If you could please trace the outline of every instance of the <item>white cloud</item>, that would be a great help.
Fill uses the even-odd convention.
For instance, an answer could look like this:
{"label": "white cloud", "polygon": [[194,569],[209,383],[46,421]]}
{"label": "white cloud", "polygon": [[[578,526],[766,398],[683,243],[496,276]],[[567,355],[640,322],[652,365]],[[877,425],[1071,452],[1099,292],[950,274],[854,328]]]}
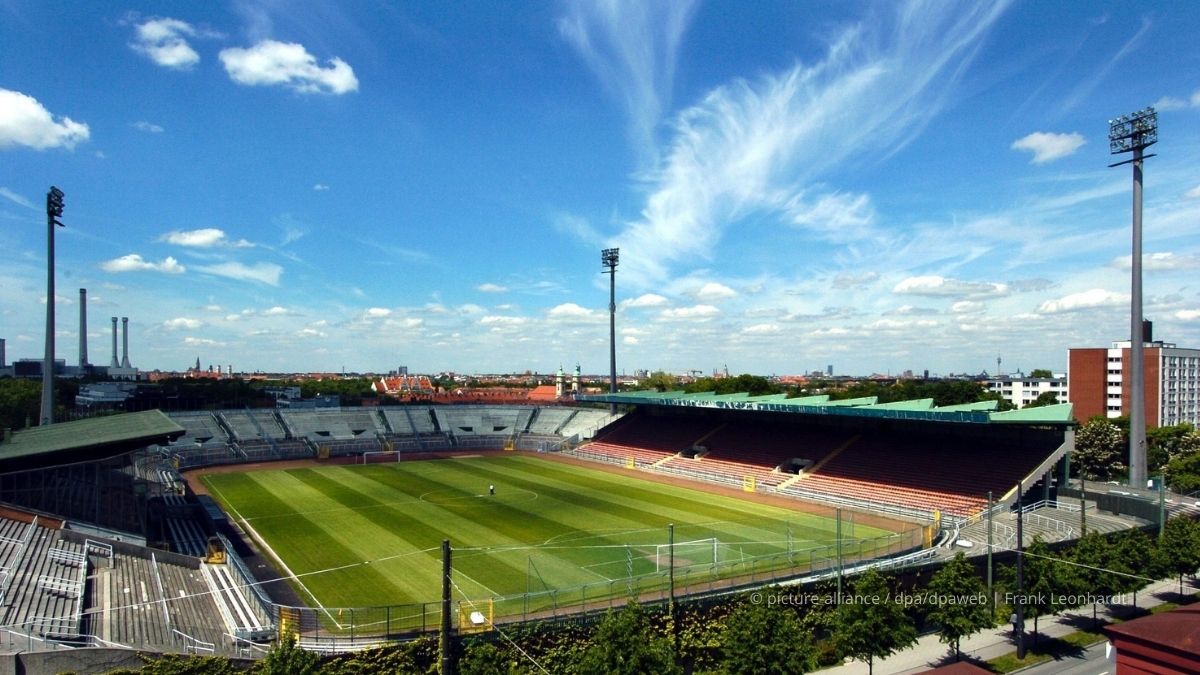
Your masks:
{"label": "white cloud", "polygon": [[167,18],[147,19],[135,27],[135,41],[130,45],[134,50],[150,59],[159,66],[180,70],[190,70],[201,59],[185,38],[197,35],[196,30],[188,23],[177,19]]}
{"label": "white cloud", "polygon": [[864,236],[875,219],[875,212],[868,195],[858,194],[835,193],[823,195],[813,204],[805,200],[803,194],[796,195],[787,202],[786,209],[792,224],[816,232],[829,239],[839,241],[855,239]]}
{"label": "white cloud", "polygon": [[[1142,265],[1144,270],[1149,271],[1184,270],[1200,269],[1200,255],[1193,254],[1183,255],[1178,255],[1172,252],[1159,252],[1143,254]],[[1132,255],[1118,256],[1110,262],[1110,266],[1125,270],[1131,269]]]}
{"label": "white cloud", "polygon": [[1185,192],[1185,197],[1193,199],[1200,199],[1200,185],[1199,185]]}
{"label": "white cloud", "polygon": [[24,197],[14,192],[6,187],[0,187],[0,196],[5,198],[14,203],[29,209],[37,209],[34,204]]}
{"label": "white cloud", "polygon": [[973,282],[960,280],[933,275],[908,277],[897,283],[893,289],[893,293],[935,297],[980,297],[1004,295],[1009,291],[1007,284],[988,282]]}
{"label": "white cloud", "polygon": [[1063,158],[1072,154],[1087,142],[1080,133],[1071,133],[1067,134],[1043,132],[1035,132],[1013,142],[1011,146],[1013,150],[1027,151],[1033,153],[1031,163],[1040,164]]}
{"label": "white cloud", "polygon": [[[802,64],[752,81],[738,79],[713,89],[671,121],[672,136],[654,173],[647,175],[647,197],[639,217],[608,243],[629,253],[624,276],[634,287],[653,287],[670,277],[671,267],[710,259],[725,230],[754,212],[758,221],[796,222],[796,196],[836,172],[849,158],[881,159],[919,138],[923,128],[935,117],[974,56],[982,39],[1004,9],[1004,4],[895,3],[881,4],[886,14],[878,28],[851,27],[833,38],[824,59],[811,65]],[[867,201],[854,197],[836,197],[805,211],[832,214],[849,209],[845,222],[868,222]],[[822,236],[845,239],[842,232],[821,230]]]}
{"label": "white cloud", "polygon": [[717,301],[732,298],[738,295],[736,291],[722,284],[715,282],[708,282],[695,292],[694,296],[697,300],[709,302]]}
{"label": "white cloud", "polygon": [[633,308],[644,308],[664,306],[668,304],[668,300],[663,296],[651,293],[647,293],[622,303],[624,307]]}
{"label": "white cloud", "polygon": [[1191,309],[1187,310],[1182,310],[1176,311],[1173,315],[1177,320],[1190,322],[1200,320],[1200,309]]}
{"label": "white cloud", "polygon": [[233,241],[229,240],[223,230],[215,228],[203,228],[189,231],[171,231],[161,236],[158,240],[176,245],[188,247],[207,248],[219,246],[229,246],[239,248],[246,248],[253,247],[252,243],[244,239]]}
{"label": "white cloud", "polygon": [[201,327],[203,324],[200,320],[184,317],[178,317],[163,322],[162,327],[166,330],[171,331],[183,329],[189,329],[193,330]]}
{"label": "white cloud", "polygon": [[300,44],[265,40],[249,48],[230,48],[222,50],[219,56],[229,76],[237,83],[250,86],[263,85],[280,85],[301,93],[330,93],[339,95],[358,90],[358,81],[351,67],[344,61],[336,57],[329,60],[326,67],[320,66],[315,58]]}
{"label": "white cloud", "polygon": [[315,191],[327,191],[330,189],[328,185],[320,183],[316,183],[318,184],[314,184],[312,189]]}
{"label": "white cloud", "polygon": [[53,115],[34,98],[16,91],[0,88],[0,150],[18,146],[23,146],[39,150],[58,147],[73,149],[78,143],[88,140],[90,133],[88,125],[63,116],[57,122]]}
{"label": "white cloud", "polygon": [[294,314],[292,311],[282,306],[273,306],[261,312],[263,316],[288,316]]}
{"label": "white cloud", "polygon": [[703,304],[699,304],[691,307],[668,309],[664,310],[659,314],[663,319],[672,320],[704,320],[709,319],[719,314],[721,310],[711,305]]}
{"label": "white cloud", "polygon": [[629,134],[645,165],[652,165],[655,159],[655,132],[664,110],[668,109],[678,48],[697,3],[692,0],[680,0],[664,3],[652,3],[639,0],[618,0],[607,2],[570,3],[566,5],[568,14],[557,21],[560,35],[575,48],[608,92],[623,108],[628,118]]}
{"label": "white cloud", "polygon": [[623,337],[622,342],[623,344],[632,346],[639,344],[639,339],[634,336],[628,335]]}
{"label": "white cloud", "polygon": [[209,339],[186,336],[183,341],[186,346],[193,347],[216,347],[225,346],[224,343]]}
{"label": "white cloud", "polygon": [[503,293],[509,290],[507,287],[492,283],[483,283],[476,287],[476,290],[487,293]]}
{"label": "white cloud", "polygon": [[378,307],[372,307],[367,309],[364,313],[364,318],[376,318],[387,317],[392,313],[390,309]]}
{"label": "white cloud", "polygon": [[773,335],[781,333],[782,331],[781,327],[775,324],[767,324],[756,324],[744,328],[742,332],[746,334],[757,335]]}
{"label": "white cloud", "polygon": [[205,311],[218,312],[222,311],[222,307],[214,303],[210,303],[202,307]]}
{"label": "white cloud", "polygon": [[1163,96],[1152,105],[1158,111],[1166,111],[1182,109],[1188,107],[1188,102],[1184,100],[1168,96]]}
{"label": "white cloud", "polygon": [[1193,107],[1200,107],[1200,89],[1195,90],[1190,98],[1190,102]]}
{"label": "white cloud", "polygon": [[525,324],[528,320],[523,317],[489,315],[482,317],[479,321],[480,324],[486,326],[517,326]]}
{"label": "white cloud", "polygon": [[305,327],[296,332],[296,336],[303,338],[311,338],[309,337],[322,338],[327,337],[326,333],[315,328],[309,327]]}
{"label": "white cloud", "polygon": [[147,133],[156,134],[161,133],[165,130],[159,125],[144,121],[139,121],[132,124],[133,128]]}
{"label": "white cloud", "polygon": [[140,271],[154,271],[172,274],[180,274],[186,271],[186,267],[178,263],[176,259],[170,256],[166,257],[163,261],[156,263],[144,260],[139,254],[127,254],[127,255],[101,263],[101,270],[114,273]]}
{"label": "white cloud", "polygon": [[985,309],[985,305],[981,302],[968,300],[963,300],[952,303],[950,311],[957,314],[964,314],[981,312]]}
{"label": "white cloud", "polygon": [[842,272],[836,275],[832,283],[833,289],[847,289],[871,285],[880,278],[879,273],[872,271],[868,271],[857,275],[850,272]]}
{"label": "white cloud", "polygon": [[1128,296],[1098,288],[1068,295],[1058,299],[1043,301],[1037,311],[1042,314],[1053,314],[1071,312],[1086,309],[1121,306],[1129,302]]}
{"label": "white cloud", "polygon": [[283,272],[283,267],[273,263],[260,263],[253,265],[247,265],[237,262],[226,262],[213,265],[195,267],[199,271],[214,275],[242,281],[254,281],[272,286],[278,286],[280,277]]}
{"label": "white cloud", "polygon": [[552,308],[547,312],[547,316],[551,319],[598,319],[603,318],[604,314],[595,310],[591,310],[574,303],[563,303]]}

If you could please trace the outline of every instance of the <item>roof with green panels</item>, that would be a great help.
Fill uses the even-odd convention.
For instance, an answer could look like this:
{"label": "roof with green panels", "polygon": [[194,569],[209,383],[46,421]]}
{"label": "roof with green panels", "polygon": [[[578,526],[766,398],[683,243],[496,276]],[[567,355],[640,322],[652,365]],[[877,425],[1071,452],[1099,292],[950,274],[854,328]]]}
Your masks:
{"label": "roof with green panels", "polygon": [[0,471],[21,470],[32,466],[102,459],[157,443],[163,444],[182,435],[186,431],[158,409],[64,422],[17,431],[8,442],[0,442]]}
{"label": "roof with green panels", "polygon": [[746,393],[718,395],[712,392],[688,393],[681,391],[660,392],[652,390],[579,396],[577,400],[589,402],[723,410],[735,410],[804,415],[816,415],[984,424],[1003,424],[1068,426],[1075,424],[1070,403],[1002,412],[996,412],[998,402],[993,400],[937,407],[932,398],[880,403],[874,396],[854,399],[832,400],[826,394],[789,399],[783,394],[755,396]]}

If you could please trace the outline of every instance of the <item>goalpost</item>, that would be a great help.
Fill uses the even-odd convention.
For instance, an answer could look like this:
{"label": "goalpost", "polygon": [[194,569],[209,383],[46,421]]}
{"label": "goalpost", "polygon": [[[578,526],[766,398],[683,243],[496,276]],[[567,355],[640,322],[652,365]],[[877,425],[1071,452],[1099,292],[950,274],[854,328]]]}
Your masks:
{"label": "goalpost", "polygon": [[389,462],[399,462],[401,459],[401,453],[397,450],[383,450],[379,451],[366,451],[361,454],[361,464]]}
{"label": "goalpost", "polygon": [[[720,549],[722,545],[718,539],[716,537],[683,542],[676,542],[674,546],[675,566],[680,567],[705,566],[714,565],[720,562]],[[670,567],[671,544],[661,544],[656,546],[655,558],[656,572],[663,572]]]}

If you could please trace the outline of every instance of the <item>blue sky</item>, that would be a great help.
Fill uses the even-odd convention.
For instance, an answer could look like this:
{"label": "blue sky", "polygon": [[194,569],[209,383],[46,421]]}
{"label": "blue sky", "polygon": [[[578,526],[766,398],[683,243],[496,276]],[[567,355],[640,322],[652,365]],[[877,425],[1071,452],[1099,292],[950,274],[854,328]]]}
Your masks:
{"label": "blue sky", "polygon": [[793,374],[833,364],[836,372],[973,372],[1047,367],[1062,371],[1069,346],[1100,346],[1128,336],[1130,169],[1108,169],[1107,119],[1157,104],[1161,139],[1146,167],[1146,312],[1161,339],[1200,348],[1200,48],[1200,5],[1194,2],[842,2],[301,3],[265,2],[48,3],[0,0],[0,331],[11,359],[40,356],[44,332],[45,193],[52,183],[66,192],[65,229],[57,230],[58,355],[76,362],[78,287],[89,288],[90,360],[107,364],[109,315],[130,316],[132,362],[143,369],[180,369],[195,361],[259,370],[550,371],[579,362],[586,373],[607,371],[607,277],[601,273],[600,248],[621,248],[618,282],[618,367]]}

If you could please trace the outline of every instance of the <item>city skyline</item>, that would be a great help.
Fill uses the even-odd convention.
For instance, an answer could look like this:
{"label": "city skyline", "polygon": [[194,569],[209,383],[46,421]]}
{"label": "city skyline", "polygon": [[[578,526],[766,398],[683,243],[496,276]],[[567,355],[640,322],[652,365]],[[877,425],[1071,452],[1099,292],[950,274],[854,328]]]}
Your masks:
{"label": "city skyline", "polygon": [[1154,104],[1162,137],[1146,164],[1145,311],[1158,339],[1188,347],[1200,345],[1200,174],[1200,56],[1191,44],[1200,26],[1195,3],[845,3],[834,5],[628,2],[524,5],[280,6],[265,2],[53,5],[19,1],[0,4],[0,324],[9,360],[41,357],[45,316],[45,192],[54,184],[66,193],[57,241],[57,356],[77,362],[77,288],[88,288],[91,362],[106,363],[106,317],[129,316],[131,364],[144,370],[183,370],[197,358],[247,371],[386,372],[403,363],[413,372],[552,372],[560,364],[607,372],[609,296],[599,250],[617,246],[617,369],[782,374],[835,368],[835,373],[992,372],[999,354],[1005,371],[1065,370],[1068,347],[1103,347],[1128,337],[1130,187],[1128,169],[1108,169],[1108,119]]}

